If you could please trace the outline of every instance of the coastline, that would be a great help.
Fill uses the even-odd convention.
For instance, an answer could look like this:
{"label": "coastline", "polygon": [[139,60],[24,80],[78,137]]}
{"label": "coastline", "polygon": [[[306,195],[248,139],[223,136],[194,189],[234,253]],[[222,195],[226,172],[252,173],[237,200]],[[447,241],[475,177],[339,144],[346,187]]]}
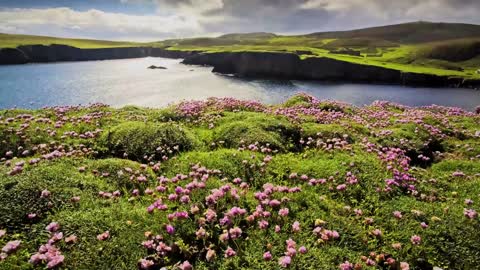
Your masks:
{"label": "coastline", "polygon": [[29,63],[46,63],[70,61],[88,61],[122,59],[150,57],[157,57],[183,59],[182,63],[192,65],[212,66],[215,73],[230,74],[241,77],[254,78],[277,78],[295,80],[315,80],[333,82],[347,82],[373,84],[384,84],[420,87],[446,87],[475,89],[480,88],[480,80],[420,73],[406,72],[386,67],[360,64],[326,57],[311,57],[303,59],[298,55],[293,53],[259,52],[223,52],[205,53],[198,51],[192,51],[170,50],[162,48],[146,47],[126,47],[91,49],[82,49],[65,45],[53,44],[49,46],[41,45],[31,45],[0,49],[0,65],[24,64]]}

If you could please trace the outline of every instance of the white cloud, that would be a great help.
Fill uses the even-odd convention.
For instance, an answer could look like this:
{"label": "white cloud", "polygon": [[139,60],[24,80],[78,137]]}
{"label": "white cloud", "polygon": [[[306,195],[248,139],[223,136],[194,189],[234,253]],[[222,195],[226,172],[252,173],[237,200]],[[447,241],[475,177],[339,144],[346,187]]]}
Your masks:
{"label": "white cloud", "polygon": [[76,11],[69,8],[49,8],[47,9],[0,9],[0,29],[5,32],[24,33],[29,33],[41,35],[50,35],[55,32],[62,33],[67,29],[72,30],[72,36],[95,37],[99,38],[94,34],[104,33],[108,38],[119,39],[116,37],[130,37],[133,39],[143,39],[156,40],[168,37],[176,37],[206,34],[198,21],[193,18],[184,17],[176,15],[158,16],[160,15],[148,15],[144,16],[119,13],[110,13],[94,9],[86,11]]}

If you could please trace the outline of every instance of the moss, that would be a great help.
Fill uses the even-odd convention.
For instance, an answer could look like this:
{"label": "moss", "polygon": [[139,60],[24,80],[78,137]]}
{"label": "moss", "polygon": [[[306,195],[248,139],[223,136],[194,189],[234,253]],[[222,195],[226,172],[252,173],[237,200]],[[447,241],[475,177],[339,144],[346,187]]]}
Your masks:
{"label": "moss", "polygon": [[[101,190],[109,187],[104,181],[93,176],[79,173],[72,160],[64,160],[62,161],[48,162],[42,163],[38,166],[29,168],[22,174],[11,177],[4,174],[0,175],[0,227],[6,227],[15,230],[22,229],[26,225],[44,218],[53,211],[66,207],[71,207],[70,200],[73,196],[91,196]],[[41,192],[46,189],[51,192],[53,198],[41,198]],[[27,215],[32,213],[36,214],[37,218],[31,220],[27,218]]]}
{"label": "moss", "polygon": [[283,117],[268,116],[260,113],[242,112],[240,113],[229,113],[222,120],[214,131],[213,136],[214,142],[218,143],[223,142],[222,145],[229,148],[234,148],[243,147],[257,143],[261,146],[267,146],[272,149],[283,151],[289,149],[293,150],[297,148],[300,134],[298,129]]}
{"label": "moss", "polygon": [[167,156],[177,152],[192,150],[199,146],[199,142],[193,135],[191,131],[187,128],[178,124],[170,123],[159,124],[155,123],[129,122],[124,122],[108,130],[103,134],[99,141],[100,150],[105,154],[110,154],[121,157],[125,154],[131,159],[140,160],[144,160],[144,156],[151,157],[155,157],[159,158],[163,156]]}

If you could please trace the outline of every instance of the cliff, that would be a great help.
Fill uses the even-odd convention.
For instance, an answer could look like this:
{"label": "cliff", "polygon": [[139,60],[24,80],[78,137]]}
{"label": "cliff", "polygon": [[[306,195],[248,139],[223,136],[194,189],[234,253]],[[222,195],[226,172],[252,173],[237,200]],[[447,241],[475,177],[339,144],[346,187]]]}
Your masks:
{"label": "cliff", "polygon": [[232,74],[244,77],[267,77],[287,79],[296,79],[351,82],[366,83],[397,84],[411,86],[448,87],[461,87],[476,88],[480,87],[480,80],[456,78],[445,76],[441,76],[426,74],[404,72],[397,70],[384,67],[358,64],[325,57],[313,57],[302,60],[298,55],[287,53],[247,52],[238,52],[224,53],[205,53],[192,55],[184,59],[183,64],[202,65],[214,66],[213,72],[224,74]]}
{"label": "cliff", "polygon": [[0,49],[0,64],[14,64],[37,63],[55,62],[64,61],[83,61],[100,60],[119,59],[138,58],[151,56],[155,57],[176,58],[184,58],[192,55],[195,52],[177,51],[170,51],[162,48],[142,47],[125,47],[111,48],[89,49],[82,49],[65,45],[52,44],[48,46],[42,45],[34,45],[20,46],[15,49],[9,48]]}
{"label": "cliff", "polygon": [[384,67],[358,64],[325,57],[313,57],[302,59],[296,54],[290,53],[258,52],[234,52],[202,53],[194,51],[177,51],[160,48],[144,47],[127,47],[92,49],[84,49],[63,45],[53,44],[49,46],[37,45],[20,46],[14,49],[10,48],[0,49],[0,64],[14,64],[39,63],[65,61],[81,61],[153,57],[184,59],[184,64],[213,66],[213,72],[224,74],[233,74],[244,77],[257,77],[333,81],[366,83],[397,84],[410,86],[453,87],[480,88],[480,80],[474,79],[466,79],[416,73],[410,73]]}

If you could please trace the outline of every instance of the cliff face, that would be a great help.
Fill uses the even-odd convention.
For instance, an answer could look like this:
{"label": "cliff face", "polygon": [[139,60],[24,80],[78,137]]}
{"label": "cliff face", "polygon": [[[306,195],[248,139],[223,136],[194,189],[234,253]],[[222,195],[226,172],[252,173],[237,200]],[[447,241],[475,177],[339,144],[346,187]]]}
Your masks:
{"label": "cliff face", "polygon": [[324,57],[313,57],[302,60],[298,55],[286,53],[244,52],[234,52],[232,53],[206,53],[193,55],[184,59],[183,63],[195,65],[206,65],[214,67],[213,72],[225,74],[233,74],[246,77],[270,77],[286,79],[300,79],[350,82],[369,83],[394,84],[413,86],[454,87],[463,87],[476,88],[480,87],[480,80],[466,80],[444,76],[414,73],[408,73],[384,67],[358,64]]}
{"label": "cliff face", "polygon": [[464,80],[460,78],[413,73],[407,73],[385,67],[357,64],[325,57],[312,57],[302,60],[297,54],[289,53],[254,52],[235,52],[201,53],[193,51],[177,51],[148,47],[133,47],[90,49],[82,49],[64,45],[53,44],[49,46],[39,45],[20,46],[15,49],[0,49],[0,64],[21,64],[35,62],[80,61],[115,59],[138,58],[151,56],[156,57],[183,59],[185,64],[214,66],[213,72],[225,74],[232,74],[245,77],[265,77],[287,79],[298,79],[369,83],[394,84],[413,86],[446,87],[457,87],[480,88],[480,80],[472,79]]}
{"label": "cliff face", "polygon": [[142,47],[128,47],[112,48],[90,49],[84,49],[63,45],[53,44],[49,46],[41,45],[34,45],[20,46],[15,49],[5,48],[7,49],[0,49],[0,64],[13,64],[36,63],[54,62],[63,61],[83,61],[100,60],[117,59],[138,58],[151,56],[155,57],[176,58],[184,58],[192,55],[195,52],[177,51],[171,51],[160,48]]}

